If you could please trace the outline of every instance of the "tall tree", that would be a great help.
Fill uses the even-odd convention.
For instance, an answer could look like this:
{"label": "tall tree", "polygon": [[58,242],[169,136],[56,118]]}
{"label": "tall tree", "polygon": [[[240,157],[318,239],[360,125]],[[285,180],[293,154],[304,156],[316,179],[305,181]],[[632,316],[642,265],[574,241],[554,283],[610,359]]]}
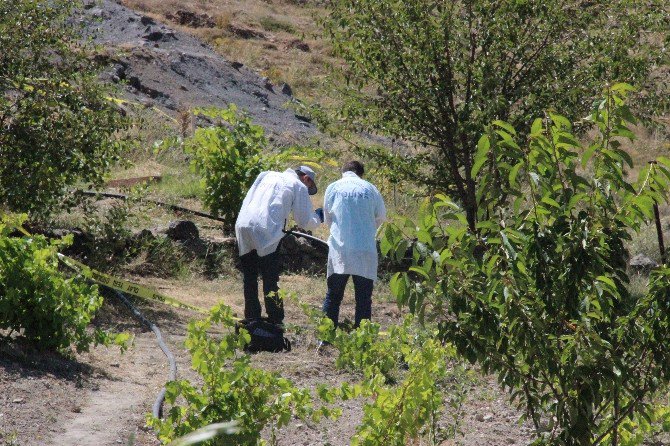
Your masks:
{"label": "tall tree", "polygon": [[492,120],[503,120],[515,127],[550,108],[562,110],[573,120],[583,117],[606,81],[624,81],[644,88],[644,106],[658,106],[657,99],[663,97],[662,86],[652,84],[650,73],[663,61],[670,11],[670,5],[662,0],[633,1],[623,0],[331,0],[331,13],[325,24],[337,54],[345,60],[343,71],[347,86],[341,91],[342,105],[339,117],[356,129],[400,139],[415,144],[423,167],[419,172],[404,170],[425,184],[454,196],[465,208],[470,228],[474,231],[479,201],[500,199],[494,195],[486,197],[478,196],[475,160],[478,139]]}
{"label": "tall tree", "polygon": [[124,120],[107,97],[106,91],[96,78],[96,67],[70,16],[75,2],[63,0],[16,0],[0,2],[0,125],[0,204],[13,211],[28,212],[36,216],[47,214],[62,201],[66,187],[78,181],[99,182],[119,153],[119,145],[114,133],[124,126]]}

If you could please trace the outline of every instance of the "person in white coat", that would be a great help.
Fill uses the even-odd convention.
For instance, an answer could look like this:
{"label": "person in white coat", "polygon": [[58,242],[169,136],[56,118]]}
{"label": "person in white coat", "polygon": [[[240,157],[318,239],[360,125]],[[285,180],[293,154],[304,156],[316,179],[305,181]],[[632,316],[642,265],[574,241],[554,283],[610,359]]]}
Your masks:
{"label": "person in white coat", "polygon": [[377,279],[378,256],[375,236],[377,229],[386,218],[386,210],[382,196],[374,185],[362,179],[365,167],[358,161],[352,161],[345,164],[342,169],[343,174],[341,179],[329,185],[325,194],[323,211],[325,222],[330,228],[330,235],[328,241],[329,250],[327,269],[327,291],[322,310],[337,328],[340,308],[348,278],[352,275],[355,291],[355,327],[359,326],[361,320],[371,318],[371,299],[374,283]]}
{"label": "person in white coat", "polygon": [[258,275],[262,277],[266,313],[270,321],[276,324],[282,324],[284,317],[283,301],[277,296],[281,262],[278,250],[286,222],[291,212],[296,223],[307,230],[317,227],[322,221],[319,212],[313,210],[309,195],[314,195],[317,191],[314,171],[305,165],[296,169],[289,169],[283,172],[267,171],[260,173],[246,195],[236,222],[235,228],[243,277],[246,319],[256,319],[261,317],[261,308],[258,293]]}

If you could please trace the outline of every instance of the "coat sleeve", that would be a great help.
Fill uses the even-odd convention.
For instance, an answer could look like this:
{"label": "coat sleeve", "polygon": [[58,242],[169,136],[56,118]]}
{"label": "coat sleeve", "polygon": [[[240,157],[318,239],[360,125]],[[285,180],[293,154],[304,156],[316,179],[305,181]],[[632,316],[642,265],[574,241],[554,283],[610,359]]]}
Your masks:
{"label": "coat sleeve", "polygon": [[333,196],[332,192],[333,188],[332,185],[329,185],[325,192],[323,209],[324,213],[324,222],[327,227],[330,227],[333,221],[332,209],[333,201]]}
{"label": "coat sleeve", "polygon": [[307,188],[303,186],[294,188],[294,197],[292,210],[293,212],[294,219],[299,226],[305,229],[314,229],[318,227],[320,223],[320,219],[317,214],[313,210],[311,200],[307,191]]}
{"label": "coat sleeve", "polygon": [[383,198],[376,187],[374,189],[376,193],[375,214],[375,221],[377,228],[386,220],[386,210]]}

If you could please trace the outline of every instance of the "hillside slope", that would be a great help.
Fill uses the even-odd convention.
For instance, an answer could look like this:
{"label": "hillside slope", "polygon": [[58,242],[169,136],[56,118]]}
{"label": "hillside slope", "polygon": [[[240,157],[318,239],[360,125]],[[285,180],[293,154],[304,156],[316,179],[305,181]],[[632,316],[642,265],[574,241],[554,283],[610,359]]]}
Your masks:
{"label": "hillside slope", "polygon": [[121,85],[126,95],[126,99],[148,105],[156,105],[174,114],[181,110],[208,106],[225,107],[232,103],[247,111],[254,121],[262,125],[272,134],[288,139],[303,139],[316,133],[315,127],[304,118],[296,114],[289,106],[293,98],[290,87],[283,85],[273,85],[270,80],[261,76],[239,63],[228,61],[205,43],[192,36],[173,29],[146,15],[142,15],[111,0],[103,0],[99,2],[88,1],[82,13],[85,34],[100,46],[101,57],[110,63],[110,67],[102,78]]}

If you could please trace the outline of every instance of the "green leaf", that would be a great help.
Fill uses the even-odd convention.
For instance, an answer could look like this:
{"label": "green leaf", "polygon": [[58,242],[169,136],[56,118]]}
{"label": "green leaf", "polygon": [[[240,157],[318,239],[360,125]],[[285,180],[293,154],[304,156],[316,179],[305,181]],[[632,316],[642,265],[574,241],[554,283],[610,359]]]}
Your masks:
{"label": "green leaf", "polygon": [[531,128],[531,135],[538,135],[542,133],[544,129],[543,120],[540,118],[536,118],[533,122]]}
{"label": "green leaf", "polygon": [[582,157],[582,163],[581,161],[582,168],[585,168],[597,149],[601,147],[597,144],[592,144],[587,148]]}
{"label": "green leaf", "polygon": [[522,162],[517,163],[510,171],[509,176],[509,181],[511,185],[515,185],[517,176],[520,169],[524,164],[523,160]]}
{"label": "green leaf", "polygon": [[513,126],[512,126],[508,123],[500,120],[497,120],[493,121],[493,124],[503,129],[508,133],[511,135],[516,135],[516,132]]}
{"label": "green leaf", "polygon": [[569,130],[573,127],[572,126],[571,122],[565,117],[561,115],[554,113],[549,113],[549,115],[553,123],[558,127],[562,129],[566,129]]}

